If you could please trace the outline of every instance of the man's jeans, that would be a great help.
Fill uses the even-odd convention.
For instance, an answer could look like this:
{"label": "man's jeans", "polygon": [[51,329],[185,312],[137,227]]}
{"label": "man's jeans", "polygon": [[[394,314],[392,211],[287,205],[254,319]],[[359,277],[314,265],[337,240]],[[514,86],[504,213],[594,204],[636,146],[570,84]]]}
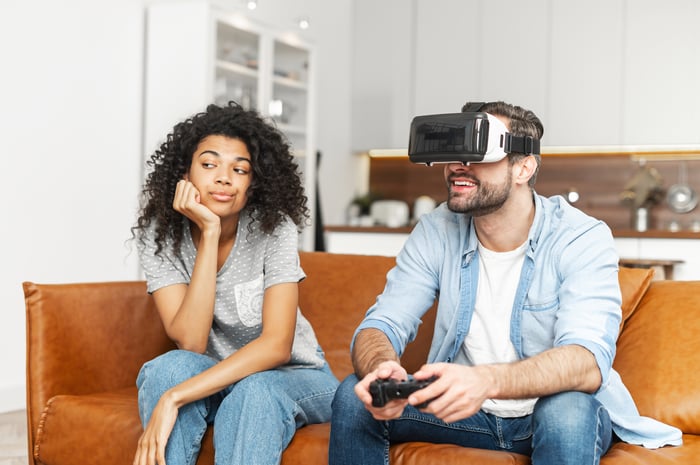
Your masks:
{"label": "man's jeans", "polygon": [[375,420],[356,396],[353,389],[358,380],[352,375],[341,383],[333,402],[329,456],[329,465],[389,464],[389,447],[391,443],[414,441],[455,444],[467,447],[514,452],[531,456],[533,465],[598,464],[601,456],[610,448],[612,437],[611,422],[607,412],[593,396],[579,392],[567,392],[543,398],[536,403],[534,413],[525,417],[511,418],[502,418],[481,411],[470,418],[448,424],[431,415],[408,406],[399,419],[388,421]]}
{"label": "man's jeans", "polygon": [[[166,448],[166,461],[168,465],[192,465],[196,462],[202,438],[209,424],[214,423],[215,465],[274,465],[279,463],[282,453],[291,440],[297,428],[306,424],[327,422],[330,417],[330,405],[338,382],[327,367],[323,369],[276,369],[253,374],[228,387],[219,393],[181,407]],[[207,356],[183,350],[174,350],[144,364],[137,378],[137,386],[139,390],[139,413],[145,427],[157,402],[166,390],[215,365],[217,361]]]}

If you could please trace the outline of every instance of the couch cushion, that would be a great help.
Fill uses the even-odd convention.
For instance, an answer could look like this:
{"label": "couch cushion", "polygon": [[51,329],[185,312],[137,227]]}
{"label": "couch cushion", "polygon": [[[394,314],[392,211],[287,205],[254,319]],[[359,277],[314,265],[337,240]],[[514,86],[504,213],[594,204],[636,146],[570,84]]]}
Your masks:
{"label": "couch cushion", "polygon": [[[132,387],[105,393],[82,395],[61,395],[51,398],[42,414],[38,430],[35,436],[34,457],[38,463],[54,465],[72,465],[84,463],[118,463],[129,464],[133,462],[138,440],[143,430],[139,419],[136,388]],[[213,448],[212,431],[210,427],[203,439],[200,455],[196,465],[213,465]]]}
{"label": "couch cushion", "polygon": [[665,447],[657,449],[647,449],[641,446],[619,442],[615,443],[600,461],[600,465],[694,465],[698,463],[698,457],[700,457],[700,437],[693,435],[683,435],[683,445],[679,447]]}
{"label": "couch cushion", "polygon": [[529,457],[516,453],[469,448],[448,444],[436,444],[421,442],[408,442],[392,446],[390,453],[391,458],[390,463],[405,465],[430,465],[463,464],[516,465],[529,465],[531,462]]}
{"label": "couch cushion", "polygon": [[[391,446],[391,464],[410,465],[478,464],[530,465],[530,457],[518,454],[500,451],[492,451],[461,447],[447,444],[431,444],[420,442],[411,442]],[[700,455],[700,437],[693,435],[683,435],[683,447],[666,447],[658,449],[645,449],[644,447],[620,442],[615,443],[608,452],[601,460],[600,465],[687,465],[696,464]]]}
{"label": "couch cushion", "polygon": [[136,444],[142,431],[138,413],[136,387],[113,392],[89,395],[61,395],[51,398],[42,414],[40,424],[35,436],[34,457],[41,463],[55,465],[69,465],[81,463],[131,463],[134,457]]}
{"label": "couch cushion", "polygon": [[616,357],[614,365],[631,393],[641,414],[652,417],[679,428],[685,433],[700,434],[700,322],[700,281],[653,281],[636,310],[627,320],[618,340]]}
{"label": "couch cushion", "polygon": [[622,295],[622,319],[620,325],[621,330],[629,317],[634,313],[642,297],[647,290],[654,276],[654,269],[648,269],[625,267],[620,267],[618,277]]}
{"label": "couch cushion", "polygon": [[283,452],[281,465],[306,465],[310,464],[319,465],[327,463],[328,449],[330,429],[330,423],[306,425],[297,431],[287,449]]}
{"label": "couch cushion", "polygon": [[374,256],[332,254],[318,252],[302,252],[300,255],[302,267],[308,277],[300,284],[299,306],[302,312],[312,325],[332,370],[339,379],[343,379],[353,371],[349,353],[352,336],[367,310],[375,301],[384,288],[386,274],[395,263],[395,258]]}

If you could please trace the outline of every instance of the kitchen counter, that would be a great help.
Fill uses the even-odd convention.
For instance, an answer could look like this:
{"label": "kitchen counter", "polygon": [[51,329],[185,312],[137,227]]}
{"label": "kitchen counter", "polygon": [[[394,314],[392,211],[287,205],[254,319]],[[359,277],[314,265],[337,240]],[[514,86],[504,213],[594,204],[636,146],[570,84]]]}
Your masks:
{"label": "kitchen counter", "polygon": [[[613,229],[613,236],[621,238],[652,238],[675,239],[700,239],[700,231],[698,232],[687,230],[681,230],[676,232],[667,230],[649,230],[642,232],[630,229]],[[413,228],[412,226],[393,228],[382,226],[359,226],[339,225],[325,226],[325,232],[362,233],[379,233],[402,234],[409,234]]]}
{"label": "kitchen counter", "polygon": [[325,232],[343,232],[366,233],[395,233],[406,234],[410,233],[413,228],[412,226],[400,227],[394,228],[383,226],[361,226],[339,225],[332,226],[325,226]]}
{"label": "kitchen counter", "polygon": [[[632,265],[660,268],[656,278],[671,277],[677,280],[700,280],[700,240],[700,232],[685,230],[674,232],[666,230],[650,230],[641,232],[630,229],[614,229],[613,234],[617,250],[622,262]],[[399,253],[412,229],[412,226],[393,228],[381,226],[362,226],[334,225],[325,227],[326,251],[337,253],[395,256]],[[659,266],[660,261],[665,262]]]}
{"label": "kitchen counter", "polygon": [[617,229],[613,230],[613,237],[626,238],[653,238],[676,239],[700,239],[700,232],[688,230],[673,231],[665,230],[650,230],[643,232],[636,231],[631,229],[627,230],[623,229]]}

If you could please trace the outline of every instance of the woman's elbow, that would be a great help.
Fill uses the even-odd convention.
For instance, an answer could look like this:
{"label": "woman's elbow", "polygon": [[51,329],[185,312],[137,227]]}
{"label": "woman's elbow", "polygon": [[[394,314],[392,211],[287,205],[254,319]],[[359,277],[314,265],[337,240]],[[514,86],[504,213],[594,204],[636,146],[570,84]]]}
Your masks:
{"label": "woman's elbow", "polygon": [[280,348],[274,351],[274,362],[276,366],[280,366],[288,364],[292,360],[292,355],[291,348]]}
{"label": "woman's elbow", "polygon": [[280,341],[274,341],[274,343],[267,346],[267,350],[265,351],[269,364],[275,367],[285,365],[291,361],[292,357],[292,344],[284,343]]}
{"label": "woman's elbow", "polygon": [[174,340],[175,343],[179,349],[188,351],[199,354],[205,354],[208,346],[208,340],[200,341],[189,339],[183,340]]}

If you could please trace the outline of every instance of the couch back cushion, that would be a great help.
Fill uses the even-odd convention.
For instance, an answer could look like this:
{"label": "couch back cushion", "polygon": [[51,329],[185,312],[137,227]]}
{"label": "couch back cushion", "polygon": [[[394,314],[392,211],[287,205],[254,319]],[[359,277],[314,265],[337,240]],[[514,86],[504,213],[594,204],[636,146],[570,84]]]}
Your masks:
{"label": "couch back cushion", "polygon": [[614,365],[631,393],[641,414],[678,427],[685,433],[700,434],[700,281],[653,281],[643,296],[636,309],[628,318],[618,339],[617,354]]}
{"label": "couch back cushion", "polygon": [[383,290],[388,270],[395,265],[395,258],[374,256],[333,254],[321,252],[300,252],[301,265],[307,277],[300,285],[299,305],[302,312],[312,325],[333,372],[341,380],[353,372],[349,351],[352,335],[364,316],[367,309],[375,302],[376,298]]}
{"label": "couch back cushion", "polygon": [[634,313],[637,308],[639,303],[649,287],[654,275],[654,270],[650,268],[645,269],[641,268],[620,267],[618,276],[622,297],[621,310],[622,308],[622,318],[620,326],[621,329],[630,316]]}

